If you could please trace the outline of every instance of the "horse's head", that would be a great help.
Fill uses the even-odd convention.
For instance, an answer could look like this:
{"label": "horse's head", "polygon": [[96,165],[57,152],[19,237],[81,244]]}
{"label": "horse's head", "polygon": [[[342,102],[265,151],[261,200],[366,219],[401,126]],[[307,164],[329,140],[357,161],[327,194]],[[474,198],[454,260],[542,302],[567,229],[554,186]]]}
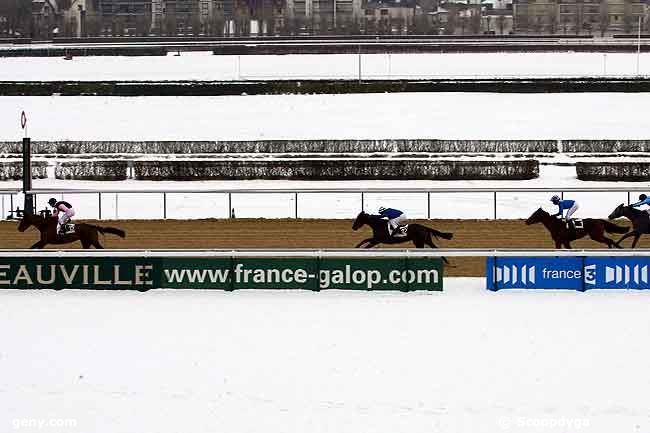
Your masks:
{"label": "horse's head", "polygon": [[24,232],[28,228],[33,225],[38,228],[41,223],[45,222],[45,219],[37,215],[31,214],[33,213],[24,212],[17,229],[21,232]]}
{"label": "horse's head", "polygon": [[622,203],[617,207],[616,207],[612,213],[608,216],[608,219],[614,219],[619,218],[624,216],[623,214],[624,204]]}
{"label": "horse's head", "polygon": [[525,221],[526,225],[529,225],[538,223],[542,222],[545,216],[548,216],[548,212],[544,211],[541,207],[537,210]]}
{"label": "horse's head", "polygon": [[367,220],[368,214],[363,211],[361,211],[356,218],[352,226],[352,229],[356,231],[357,230],[365,224],[366,224]]}
{"label": "horse's head", "polygon": [[31,219],[29,214],[25,213],[20,221],[19,225],[18,226],[18,231],[23,232],[32,225],[32,219]]}

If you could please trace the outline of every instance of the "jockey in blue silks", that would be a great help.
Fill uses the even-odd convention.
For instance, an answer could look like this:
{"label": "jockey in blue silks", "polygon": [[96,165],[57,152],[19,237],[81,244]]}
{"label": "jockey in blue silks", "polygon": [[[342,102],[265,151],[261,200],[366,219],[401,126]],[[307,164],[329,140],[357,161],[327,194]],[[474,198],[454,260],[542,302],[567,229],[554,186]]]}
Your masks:
{"label": "jockey in blue silks", "polygon": [[[630,205],[632,207],[639,207],[645,204],[650,206],[650,197],[649,197],[645,194],[641,194],[639,197],[639,201],[635,203]],[[648,208],[647,210],[646,208],[646,212],[650,213],[650,208]]]}
{"label": "jockey in blue silks", "polygon": [[[579,207],[577,203],[573,200],[561,200],[559,196],[555,195],[551,198],[551,202],[559,207],[558,213],[551,215],[555,217],[559,216],[567,220],[567,222]],[[567,211],[565,218],[562,215],[565,210]]]}
{"label": "jockey in blue silks", "polygon": [[389,236],[393,236],[399,233],[398,228],[407,218],[405,214],[401,211],[396,209],[390,208],[380,207],[378,211],[381,217],[388,220],[388,232]]}

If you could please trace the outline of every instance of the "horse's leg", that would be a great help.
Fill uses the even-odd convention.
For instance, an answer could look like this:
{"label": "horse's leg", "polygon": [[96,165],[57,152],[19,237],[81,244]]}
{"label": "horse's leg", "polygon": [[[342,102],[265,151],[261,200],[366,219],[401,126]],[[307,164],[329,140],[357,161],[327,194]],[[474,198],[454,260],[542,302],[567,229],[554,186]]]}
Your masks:
{"label": "horse's leg", "polygon": [[367,249],[371,248],[377,245],[379,243],[371,239],[365,247]]}
{"label": "horse's leg", "polygon": [[373,240],[373,238],[368,238],[363,240],[355,246],[355,248],[359,248],[364,244]]}
{"label": "horse's leg", "polygon": [[30,247],[30,249],[42,249],[47,243],[47,242],[41,239]]}
{"label": "horse's leg", "polygon": [[631,247],[632,249],[635,248],[641,236],[641,233],[636,233],[634,237],[634,239]]}
{"label": "horse's leg", "polygon": [[420,239],[413,239],[413,242],[416,248],[424,248],[424,244],[425,244],[424,240]]}
{"label": "horse's leg", "polygon": [[566,249],[572,249],[570,242],[571,241],[566,240],[568,241],[564,241],[564,245]]}
{"label": "horse's leg", "polygon": [[437,248],[437,247],[433,242],[431,237],[430,236],[424,240],[425,244],[432,248]]}
{"label": "horse's leg", "polygon": [[613,240],[612,240],[608,238],[604,235],[604,230],[600,230],[596,233],[589,233],[590,238],[595,241],[598,242],[606,244],[609,248],[613,248],[611,247],[615,245]]}
{"label": "horse's leg", "polygon": [[617,242],[616,240],[616,246],[622,245],[621,244],[622,241],[623,243],[623,240],[629,238],[630,236],[634,236],[634,235],[636,232],[636,230],[632,230],[631,232],[628,232],[623,235]]}
{"label": "horse's leg", "polygon": [[561,249],[562,247],[562,241],[558,239],[554,239],[555,243],[556,250],[557,249]]}
{"label": "horse's leg", "polygon": [[91,243],[85,239],[80,239],[81,244],[83,249],[89,249],[91,245]]}
{"label": "horse's leg", "polygon": [[[431,236],[427,237],[429,238],[425,238],[425,243],[430,247],[433,249],[434,248],[438,248],[433,242]],[[450,264],[446,257],[442,256],[440,257],[444,263],[448,265]]]}

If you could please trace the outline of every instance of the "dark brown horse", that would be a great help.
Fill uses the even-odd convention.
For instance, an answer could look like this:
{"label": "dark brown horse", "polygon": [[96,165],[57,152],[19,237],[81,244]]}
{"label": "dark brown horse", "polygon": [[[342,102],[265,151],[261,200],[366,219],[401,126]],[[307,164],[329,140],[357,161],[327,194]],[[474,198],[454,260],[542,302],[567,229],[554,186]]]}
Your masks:
{"label": "dark brown horse", "polygon": [[615,247],[620,248],[617,243],[605,236],[605,232],[610,233],[625,233],[630,229],[627,227],[622,227],[602,219],[594,219],[588,218],[582,220],[583,224],[583,228],[579,229],[569,229],[566,222],[553,216],[540,208],[526,220],[526,225],[542,223],[550,233],[552,238],[555,243],[556,248],[571,248],[570,242],[583,237],[588,236],[595,241],[606,244],[610,248]]}
{"label": "dark brown horse", "polygon": [[405,235],[396,237],[394,236],[389,236],[387,224],[387,220],[383,219],[376,215],[372,215],[362,211],[356,218],[353,224],[352,229],[356,231],[364,225],[370,226],[373,232],[373,236],[365,239],[356,245],[357,249],[365,244],[365,248],[371,248],[381,243],[388,244],[397,244],[412,241],[416,248],[422,248],[426,245],[432,248],[438,248],[433,242],[432,236],[438,237],[449,240],[453,238],[453,234],[439,231],[420,224],[409,224]]}
{"label": "dark brown horse", "polygon": [[17,230],[23,232],[32,225],[40,231],[40,240],[31,246],[32,249],[40,249],[49,244],[65,244],[73,242],[80,241],[83,248],[87,249],[93,246],[99,249],[103,248],[98,239],[98,235],[108,233],[124,238],[126,233],[120,229],[109,227],[103,227],[87,224],[75,224],[75,232],[59,236],[56,232],[57,224],[57,219],[52,217],[44,217],[28,213],[24,213]]}
{"label": "dark brown horse", "polygon": [[640,210],[621,204],[609,215],[609,219],[614,219],[622,217],[628,218],[632,223],[633,229],[620,238],[616,243],[618,247],[622,241],[630,236],[634,236],[634,239],[631,248],[635,248],[642,234],[646,234],[650,233],[650,215],[645,211]]}

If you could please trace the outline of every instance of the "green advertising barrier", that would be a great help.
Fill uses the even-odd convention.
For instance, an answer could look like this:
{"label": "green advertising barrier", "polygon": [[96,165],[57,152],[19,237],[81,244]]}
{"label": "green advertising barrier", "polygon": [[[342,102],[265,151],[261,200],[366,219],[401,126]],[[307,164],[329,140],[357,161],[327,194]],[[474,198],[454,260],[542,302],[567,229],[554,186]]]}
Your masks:
{"label": "green advertising barrier", "polygon": [[294,258],[242,258],[238,257],[190,258],[157,257],[97,258],[44,257],[14,258],[1,257],[0,262],[0,288],[25,289],[61,289],[65,288],[86,289],[109,289],[148,290],[153,288],[234,290],[239,289],[304,289],[311,290],[332,289],[355,290],[443,290],[443,262],[437,258]]}
{"label": "green advertising barrier", "polygon": [[23,289],[62,289],[67,288],[90,289],[128,289],[147,290],[155,287],[154,282],[156,269],[154,263],[156,259],[135,258],[87,257],[89,258],[41,257],[12,258],[2,257],[0,261],[0,288]]}

